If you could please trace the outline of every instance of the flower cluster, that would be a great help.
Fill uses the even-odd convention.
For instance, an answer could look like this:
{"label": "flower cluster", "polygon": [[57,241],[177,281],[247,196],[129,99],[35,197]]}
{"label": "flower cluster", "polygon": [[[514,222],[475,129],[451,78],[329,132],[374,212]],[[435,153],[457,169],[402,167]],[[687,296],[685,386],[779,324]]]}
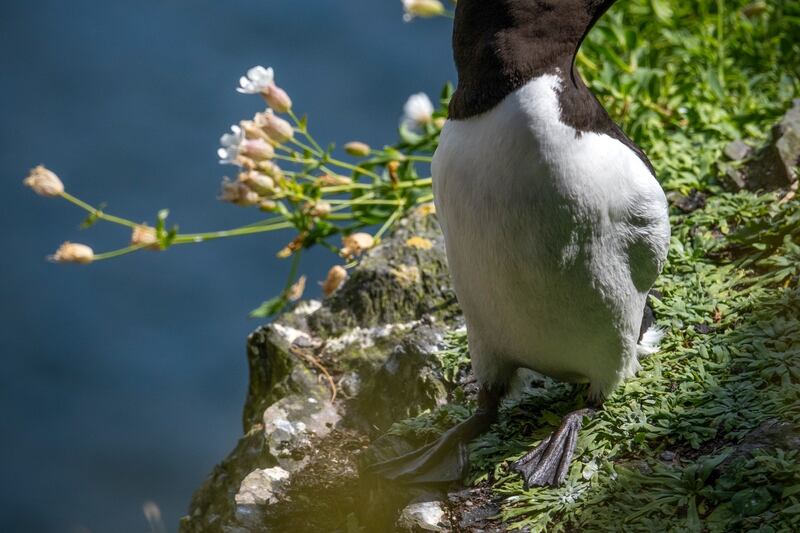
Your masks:
{"label": "flower cluster", "polygon": [[[224,178],[219,199],[239,206],[256,208],[269,214],[265,220],[234,229],[197,233],[179,233],[177,227],[167,228],[167,210],[160,211],[152,224],[137,222],[110,214],[69,194],[58,176],[41,165],[33,169],[23,183],[42,196],[63,198],[88,212],[87,227],[101,220],[126,227],[130,235],[127,247],[97,254],[88,245],[66,242],[49,258],[53,261],[86,264],[145,249],[165,250],[175,245],[191,244],[214,239],[288,229],[294,230],[295,235],[276,255],[280,258],[292,258],[289,277],[282,294],[262,304],[255,316],[269,316],[302,296],[307,280],[298,273],[298,262],[303,250],[319,244],[335,252],[345,264],[335,265],[320,284],[325,297],[332,294],[347,280],[347,269],[352,267],[361,255],[380,242],[381,238],[404,213],[416,206],[429,206],[431,178],[417,175],[418,162],[427,169],[445,117],[424,93],[412,95],[405,104],[400,129],[401,143],[378,150],[363,142],[351,141],[342,146],[345,159],[339,159],[332,144],[324,150],[309,131],[307,119],[295,116],[290,95],[276,84],[274,69],[256,65],[240,78],[238,92],[261,96],[267,106],[233,125],[221,138],[217,155],[221,164],[234,166],[237,170],[234,178]],[[426,16],[424,3],[407,6],[417,16]]]}
{"label": "flower cluster", "polygon": [[248,70],[247,75],[240,78],[240,86],[237,91],[244,94],[260,94],[267,104],[268,108],[255,114],[252,118],[231,126],[231,132],[222,135],[218,152],[221,164],[230,164],[241,168],[237,178],[234,182],[227,178],[223,181],[220,199],[242,206],[259,206],[266,211],[274,211],[277,205],[273,199],[287,192],[283,172],[275,160],[281,150],[285,155],[294,151],[285,145],[294,139],[295,129],[288,121],[278,116],[278,113],[291,113],[292,102],[287,92],[275,84],[274,69],[257,66]]}

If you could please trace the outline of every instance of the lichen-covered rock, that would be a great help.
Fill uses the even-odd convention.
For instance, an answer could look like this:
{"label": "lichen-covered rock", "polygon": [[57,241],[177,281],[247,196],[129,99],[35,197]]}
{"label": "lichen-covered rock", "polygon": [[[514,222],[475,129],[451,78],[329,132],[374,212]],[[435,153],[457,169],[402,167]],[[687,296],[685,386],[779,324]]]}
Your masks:
{"label": "lichen-covered rock", "polygon": [[382,430],[387,429],[394,422],[415,416],[422,410],[432,409],[447,402],[447,390],[434,356],[442,341],[443,334],[441,330],[431,325],[421,325],[403,339],[394,348],[377,371],[368,377],[362,388],[362,393],[356,399],[356,414],[367,423]]}
{"label": "lichen-covered rock", "polygon": [[290,473],[286,470],[280,467],[275,467],[267,469],[256,469],[245,477],[234,499],[238,507],[250,505],[262,505],[276,502],[281,487],[286,480],[290,477]]}
{"label": "lichen-covered rock", "polygon": [[370,327],[383,324],[405,323],[429,315],[439,316],[451,312],[455,299],[447,269],[442,235],[435,217],[427,214],[427,210],[419,210],[399,223],[390,239],[371,250],[344,286],[335,293],[321,310],[310,317],[311,326],[318,332],[336,335],[354,327]]}
{"label": "lichen-covered rock", "polygon": [[398,512],[416,492],[375,491],[361,483],[358,473],[359,457],[369,443],[394,422],[436,407],[447,401],[448,392],[435,354],[459,315],[447,272],[442,237],[434,216],[421,209],[399,223],[393,235],[368,252],[341,288],[322,302],[304,302],[249,336],[247,350],[250,380],[243,416],[245,435],[234,450],[213,472],[193,497],[189,514],[181,521],[181,532],[297,531],[330,531],[353,529],[363,519],[385,531],[391,530]]}

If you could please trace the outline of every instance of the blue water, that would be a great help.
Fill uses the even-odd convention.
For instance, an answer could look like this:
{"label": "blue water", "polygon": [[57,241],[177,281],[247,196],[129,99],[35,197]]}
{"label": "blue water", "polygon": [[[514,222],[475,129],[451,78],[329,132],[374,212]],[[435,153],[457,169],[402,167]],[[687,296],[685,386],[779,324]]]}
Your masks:
{"label": "blue water", "polygon": [[[133,256],[83,267],[48,264],[43,258],[65,240],[86,242],[98,250],[112,249],[128,240],[128,232],[106,224],[80,231],[81,213],[64,202],[38,197],[20,184],[28,169],[42,162],[60,174],[72,193],[134,220],[152,220],[156,209],[170,207],[171,219],[187,231],[226,228],[253,221],[256,213],[219,203],[215,198],[224,169],[214,157],[219,135],[233,123],[256,112],[260,101],[233,92],[239,75],[255,63],[275,66],[278,82],[292,94],[297,111],[308,112],[319,140],[363,140],[377,145],[393,142],[402,104],[410,93],[422,90],[436,96],[443,81],[453,78],[447,20],[402,23],[400,0],[136,0],[41,0],[34,2],[5,2],[0,17],[0,166],[2,170],[0,292],[2,370],[0,374],[0,532],[140,532],[149,530],[140,508],[147,499],[159,504],[168,528],[173,531],[193,492],[216,462],[231,449],[240,433],[240,413],[246,388],[245,337],[259,323],[246,317],[247,311],[280,289],[288,266],[273,255],[291,234],[250,237]],[[303,267],[312,280],[320,279],[334,259],[325,251],[307,257]]]}

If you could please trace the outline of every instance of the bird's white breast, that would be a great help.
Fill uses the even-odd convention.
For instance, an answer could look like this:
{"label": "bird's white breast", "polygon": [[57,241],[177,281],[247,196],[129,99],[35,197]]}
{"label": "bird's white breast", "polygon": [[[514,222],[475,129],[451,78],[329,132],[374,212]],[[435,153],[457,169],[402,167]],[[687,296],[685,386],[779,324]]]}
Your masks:
{"label": "bird's white breast", "polygon": [[484,383],[498,382],[519,365],[565,380],[591,382],[594,394],[603,395],[637,370],[636,346],[646,295],[665,260],[669,230],[664,193],[644,163],[624,144],[608,135],[577,131],[561,122],[558,95],[561,78],[548,74],[531,81],[487,113],[462,121],[449,121],[444,127],[433,165],[435,199],[446,242],[448,259],[457,295],[467,321],[470,349],[476,376]]}

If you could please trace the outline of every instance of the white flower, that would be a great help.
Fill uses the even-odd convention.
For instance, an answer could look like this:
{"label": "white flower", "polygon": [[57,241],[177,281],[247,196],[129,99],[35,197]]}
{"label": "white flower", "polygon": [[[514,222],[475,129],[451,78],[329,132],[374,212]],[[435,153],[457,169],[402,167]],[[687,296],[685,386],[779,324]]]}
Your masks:
{"label": "white flower", "polygon": [[429,97],[424,93],[418,93],[409,97],[404,106],[403,125],[409,129],[416,129],[431,122],[434,109],[433,105]]}
{"label": "white flower", "polygon": [[236,91],[246,94],[258,94],[264,91],[274,84],[274,70],[271,68],[265,68],[259,65],[248,70],[246,76],[240,77],[240,86]]}
{"label": "white flower", "polygon": [[236,164],[236,161],[239,154],[240,147],[245,138],[244,132],[242,130],[238,125],[233,125],[231,128],[232,133],[227,133],[221,136],[220,140],[221,148],[219,148],[217,153],[220,159],[220,164]]}
{"label": "white flower", "polygon": [[438,0],[401,0],[402,2],[405,13],[402,19],[406,22],[410,22],[416,16],[425,18],[432,17],[443,14],[445,11],[444,5]]}

